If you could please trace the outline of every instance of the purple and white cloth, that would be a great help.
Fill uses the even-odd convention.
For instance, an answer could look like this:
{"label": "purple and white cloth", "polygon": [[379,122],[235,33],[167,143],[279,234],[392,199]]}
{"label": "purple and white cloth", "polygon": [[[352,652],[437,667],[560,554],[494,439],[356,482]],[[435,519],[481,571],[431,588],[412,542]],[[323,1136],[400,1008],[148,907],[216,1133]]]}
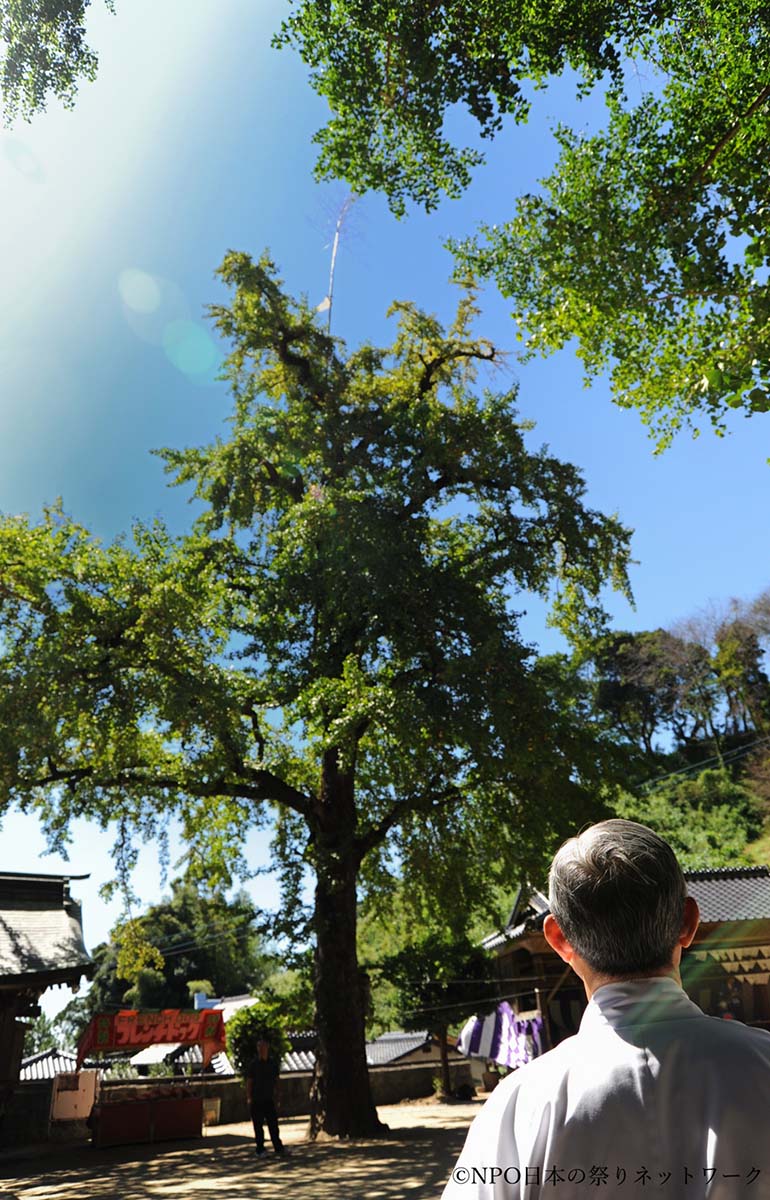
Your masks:
{"label": "purple and white cloth", "polygon": [[517,1017],[508,1002],[502,1002],[494,1012],[483,1018],[471,1017],[463,1028],[457,1043],[457,1049],[467,1057],[476,1057],[494,1061],[509,1068],[520,1067],[543,1053],[543,1022],[540,1016]]}

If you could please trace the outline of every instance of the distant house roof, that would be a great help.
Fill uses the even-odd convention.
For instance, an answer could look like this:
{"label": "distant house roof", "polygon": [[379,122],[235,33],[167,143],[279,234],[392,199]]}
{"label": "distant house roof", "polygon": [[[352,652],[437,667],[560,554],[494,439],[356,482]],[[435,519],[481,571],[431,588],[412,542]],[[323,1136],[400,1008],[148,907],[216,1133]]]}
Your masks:
{"label": "distant house roof", "polygon": [[[770,870],[767,866],[743,867],[707,868],[685,872],[688,893],[698,902],[702,924],[770,919]],[[524,935],[541,929],[545,917],[550,910],[547,899],[540,892],[534,891],[525,904],[518,897],[505,928],[488,936],[482,942],[483,948],[491,950]]]}
{"label": "distant house roof", "polygon": [[56,1048],[51,1048],[27,1057],[22,1060],[19,1076],[20,1081],[48,1080],[53,1079],[56,1074],[76,1071],[76,1054]]}
{"label": "distant house roof", "polygon": [[313,1051],[301,1050],[291,1050],[282,1058],[281,1065],[281,1071],[288,1072],[302,1071],[309,1072],[313,1070],[315,1062],[315,1054]]}
{"label": "distant house roof", "polygon": [[387,1065],[425,1046],[430,1046],[432,1039],[429,1031],[407,1032],[398,1031],[386,1033],[366,1044],[367,1064],[371,1066],[378,1066]]}
{"label": "distant house roof", "polygon": [[[432,1037],[428,1031],[407,1032],[396,1031],[383,1034],[374,1040],[366,1042],[366,1053],[367,1065],[371,1067],[388,1065],[396,1062],[418,1049],[432,1046]],[[301,1044],[302,1035],[291,1035],[292,1050],[283,1057],[281,1067],[284,1072],[301,1071],[312,1071],[315,1063],[315,1054],[313,1049]],[[314,1043],[315,1034],[307,1034],[303,1037]]]}
{"label": "distant house roof", "polygon": [[80,904],[70,896],[69,886],[71,878],[88,878],[84,876],[41,875],[1,872],[0,877],[0,988],[59,983],[77,983],[82,975],[91,975],[94,965],[84,945]]}

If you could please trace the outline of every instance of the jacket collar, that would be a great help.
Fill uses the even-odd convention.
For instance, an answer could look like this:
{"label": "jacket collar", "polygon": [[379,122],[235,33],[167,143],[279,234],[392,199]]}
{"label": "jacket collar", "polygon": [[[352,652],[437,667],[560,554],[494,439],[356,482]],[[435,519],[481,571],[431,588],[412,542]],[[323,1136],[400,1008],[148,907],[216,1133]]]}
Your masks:
{"label": "jacket collar", "polygon": [[704,1016],[701,1009],[690,1000],[677,981],[667,976],[605,984],[594,992],[582,1018],[580,1029],[594,1028],[604,1024],[617,1028]]}

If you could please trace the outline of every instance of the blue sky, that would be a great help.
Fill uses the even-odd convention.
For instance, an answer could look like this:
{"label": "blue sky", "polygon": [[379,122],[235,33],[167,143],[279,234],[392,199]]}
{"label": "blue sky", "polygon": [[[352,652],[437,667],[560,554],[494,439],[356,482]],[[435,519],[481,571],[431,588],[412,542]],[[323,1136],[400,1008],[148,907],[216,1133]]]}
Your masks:
{"label": "blue sky", "polygon": [[[35,514],[60,495],[67,510],[103,537],[112,537],[137,518],[161,514],[179,531],[191,516],[182,491],[169,491],[153,447],[207,442],[219,431],[230,407],[225,387],[215,379],[219,347],[203,316],[206,304],[224,299],[214,272],[227,249],[272,252],[290,289],[319,302],[326,292],[333,216],[346,194],[344,185],[314,184],[312,134],[324,121],[325,105],[309,89],[305,68],[295,55],[270,49],[270,37],[286,7],[275,0],[118,0],[114,17],[94,3],[88,26],[101,59],[98,81],[84,87],[72,113],[57,108],[0,136],[0,395],[4,433],[0,441],[0,509]],[[583,468],[590,502],[633,526],[635,612],[617,596],[607,600],[619,626],[643,628],[669,624],[713,602],[754,595],[768,585],[766,515],[770,484],[766,424],[737,418],[730,438],[683,436],[658,459],[637,415],[613,407],[603,382],[585,391],[574,356],[568,350],[548,361],[515,368],[522,415],[537,422],[531,439]],[[489,150],[489,161],[463,199],[397,223],[379,197],[366,197],[354,205],[338,262],[333,331],[350,341],[391,339],[385,312],[392,298],[411,299],[449,320],[455,299],[444,238],[469,234],[480,220],[504,221],[515,193],[532,186],[552,161],[549,119],[596,120],[598,104],[577,105],[564,84],[537,100],[537,115],[525,130],[509,129]],[[0,844],[2,869],[93,872],[90,882],[78,884],[90,946],[105,937],[120,908],[97,900],[96,886],[110,876],[109,839],[79,824],[68,864],[55,857],[39,858],[43,843],[32,819],[11,815],[4,820]],[[516,341],[505,303],[491,290],[484,294],[478,331],[511,351]],[[157,864],[151,846],[141,859],[136,888],[146,903],[160,896]],[[525,630],[546,648],[555,646],[538,605],[530,605]],[[274,883],[262,876],[251,888],[259,904],[276,903]],[[268,836],[258,833],[249,842],[255,867],[265,861]],[[50,1012],[70,997],[54,990],[45,1003]]]}

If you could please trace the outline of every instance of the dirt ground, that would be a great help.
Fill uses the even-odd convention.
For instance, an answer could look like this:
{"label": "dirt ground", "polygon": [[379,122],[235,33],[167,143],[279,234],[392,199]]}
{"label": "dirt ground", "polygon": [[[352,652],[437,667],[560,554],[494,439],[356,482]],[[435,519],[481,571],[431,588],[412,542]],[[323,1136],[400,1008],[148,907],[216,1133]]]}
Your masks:
{"label": "dirt ground", "polygon": [[0,1160],[0,1200],[251,1200],[259,1196],[308,1200],[438,1200],[466,1136],[468,1125],[480,1108],[480,1101],[463,1104],[412,1102],[379,1108],[380,1118],[390,1126],[390,1135],[382,1139],[349,1143],[332,1141],[306,1141],[307,1118],[285,1119],[280,1125],[288,1153],[285,1159],[276,1158],[270,1148],[262,1159],[255,1159],[252,1127],[242,1124],[207,1128],[202,1140],[95,1150],[90,1147],[67,1148],[32,1159]]}

